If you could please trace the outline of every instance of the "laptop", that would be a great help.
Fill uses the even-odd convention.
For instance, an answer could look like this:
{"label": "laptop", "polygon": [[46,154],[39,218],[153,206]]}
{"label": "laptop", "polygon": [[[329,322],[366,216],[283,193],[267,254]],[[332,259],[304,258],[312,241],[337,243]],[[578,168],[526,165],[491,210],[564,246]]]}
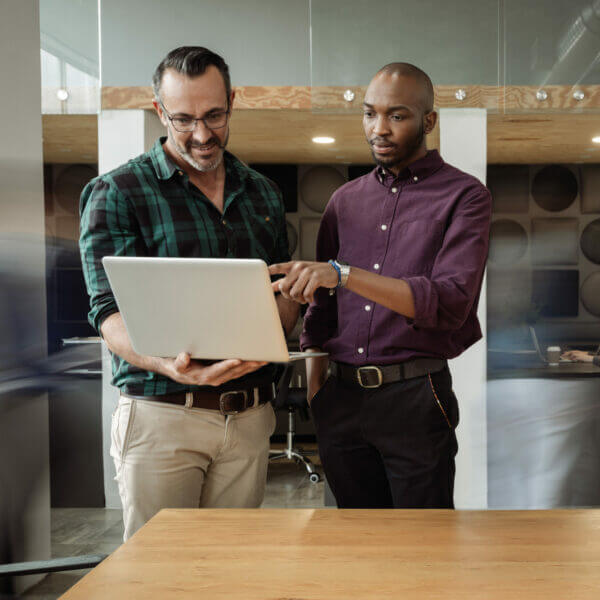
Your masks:
{"label": "laptop", "polygon": [[326,356],[328,353],[289,352],[279,314],[266,263],[259,259],[223,259],[136,257],[104,257],[102,262],[133,347],[139,354],[162,357],[175,357],[181,352],[188,352],[192,358],[210,360],[235,359],[284,363],[316,356]]}
{"label": "laptop", "polygon": [[[505,364],[510,362],[512,368],[528,368],[549,365],[548,360],[541,347],[534,326],[528,325],[528,334],[523,337],[522,344],[530,347],[524,348],[514,348],[510,349],[502,348],[494,348],[488,347],[490,358],[495,363]],[[561,357],[559,363],[566,363],[575,362],[568,359],[564,359]]]}

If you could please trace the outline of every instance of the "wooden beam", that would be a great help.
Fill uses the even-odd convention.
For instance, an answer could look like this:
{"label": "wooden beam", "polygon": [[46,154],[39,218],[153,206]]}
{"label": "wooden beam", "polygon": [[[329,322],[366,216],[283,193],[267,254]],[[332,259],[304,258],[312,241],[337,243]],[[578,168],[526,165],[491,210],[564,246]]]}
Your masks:
{"label": "wooden beam", "polygon": [[93,164],[98,162],[98,119],[96,114],[82,115],[71,115],[50,114],[42,116],[43,162],[48,163],[86,163]]}
{"label": "wooden beam", "polygon": [[[496,112],[551,112],[555,111],[600,112],[600,85],[578,86],[547,86],[543,88],[547,95],[546,100],[538,100],[536,94],[541,89],[537,86],[521,86],[446,85],[435,86],[436,108],[482,108]],[[321,87],[299,86],[236,86],[235,109],[253,109],[335,111],[346,113],[359,113],[367,86],[325,86]],[[148,109],[152,107],[152,87],[102,87],[102,109]],[[346,101],[343,96],[348,88],[356,95],[352,102]],[[462,101],[456,97],[457,90],[464,90],[465,96]],[[577,101],[574,91],[583,92],[583,99]]]}
{"label": "wooden beam", "polygon": [[[370,163],[372,158],[364,137],[360,116],[352,112],[327,111],[255,109],[251,110],[235,109],[232,115],[230,149],[246,162],[266,162],[299,164]],[[492,164],[573,163],[600,163],[600,146],[591,142],[592,135],[600,135],[600,116],[596,113],[546,113],[508,114],[489,112],[488,117],[488,162]],[[63,163],[97,163],[97,115],[43,115],[44,161]],[[335,143],[328,145],[313,144],[312,136],[327,135],[335,138]],[[428,138],[429,148],[439,148],[439,127]]]}

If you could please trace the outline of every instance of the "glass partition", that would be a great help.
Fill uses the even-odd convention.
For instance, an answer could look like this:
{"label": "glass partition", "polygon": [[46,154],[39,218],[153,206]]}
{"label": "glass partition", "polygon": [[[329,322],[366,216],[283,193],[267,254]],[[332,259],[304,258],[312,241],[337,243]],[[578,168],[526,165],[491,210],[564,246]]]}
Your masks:
{"label": "glass partition", "polygon": [[600,109],[600,103],[594,89],[589,87],[600,84],[600,0],[562,0],[550,2],[543,0],[504,0],[502,9],[504,59],[503,64],[503,79],[505,95],[505,108],[506,112],[537,111],[547,112],[557,110],[571,112]]}
{"label": "glass partition", "polygon": [[311,81],[313,88],[313,107],[318,110],[348,111],[360,106],[361,90],[382,65],[395,61],[410,62],[422,68],[430,75],[445,106],[477,106],[506,112],[553,111],[574,111],[600,108],[596,89],[588,87],[600,84],[600,0],[483,0],[478,2],[460,0],[450,3],[440,0],[425,0],[418,2],[399,2],[395,0],[311,0]]}
{"label": "glass partition", "polygon": [[387,63],[399,61],[413,63],[428,73],[436,86],[462,86],[476,85],[499,86],[499,16],[501,12],[498,0],[457,0],[450,3],[443,0],[425,0],[417,2],[399,2],[395,0],[312,0],[310,8],[311,26],[311,77],[313,89],[313,107],[320,109],[346,110],[360,107],[360,101],[344,99],[345,87],[360,96],[360,86],[366,86],[377,70]]}
{"label": "glass partition", "polygon": [[505,83],[512,86],[589,85],[600,84],[600,0],[562,0],[550,2],[546,0],[505,0],[503,4],[504,12]]}
{"label": "glass partition", "polygon": [[41,75],[42,79],[42,114],[93,114],[99,112],[100,100],[98,15],[98,0],[40,0]]}

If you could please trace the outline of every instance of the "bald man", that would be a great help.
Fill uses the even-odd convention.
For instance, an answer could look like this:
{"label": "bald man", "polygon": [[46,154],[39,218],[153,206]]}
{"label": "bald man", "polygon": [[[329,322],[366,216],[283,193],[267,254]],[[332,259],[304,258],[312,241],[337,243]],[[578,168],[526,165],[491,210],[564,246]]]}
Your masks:
{"label": "bald man", "polygon": [[406,63],[392,63],[382,68],[371,81],[364,98],[363,126],[376,166],[369,174],[349,182],[335,192],[324,213],[317,240],[317,262],[292,262],[271,266],[271,273],[286,276],[273,284],[286,298],[310,304],[305,317],[301,345],[304,350],[327,351],[330,359],[315,358],[308,361],[308,397],[316,427],[320,454],[328,481],[340,508],[453,508],[453,497],[458,409],[446,360],[457,356],[482,337],[476,313],[488,248],[491,202],[490,191],[475,178],[445,163],[436,150],[426,150],[426,135],[434,129],[437,119],[432,81],[421,69]]}

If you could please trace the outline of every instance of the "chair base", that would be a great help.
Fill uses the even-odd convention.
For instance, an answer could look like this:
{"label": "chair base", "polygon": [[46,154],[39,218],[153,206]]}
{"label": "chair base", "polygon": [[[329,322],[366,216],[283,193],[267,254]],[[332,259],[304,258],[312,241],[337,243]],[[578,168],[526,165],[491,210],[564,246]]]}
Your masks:
{"label": "chair base", "polygon": [[318,472],[316,472],[314,465],[311,460],[306,456],[309,454],[316,454],[316,451],[304,451],[297,448],[289,447],[282,450],[269,450],[269,461],[282,460],[280,459],[294,460],[298,463],[303,464],[308,472],[310,481],[314,483],[320,482],[321,478]]}

